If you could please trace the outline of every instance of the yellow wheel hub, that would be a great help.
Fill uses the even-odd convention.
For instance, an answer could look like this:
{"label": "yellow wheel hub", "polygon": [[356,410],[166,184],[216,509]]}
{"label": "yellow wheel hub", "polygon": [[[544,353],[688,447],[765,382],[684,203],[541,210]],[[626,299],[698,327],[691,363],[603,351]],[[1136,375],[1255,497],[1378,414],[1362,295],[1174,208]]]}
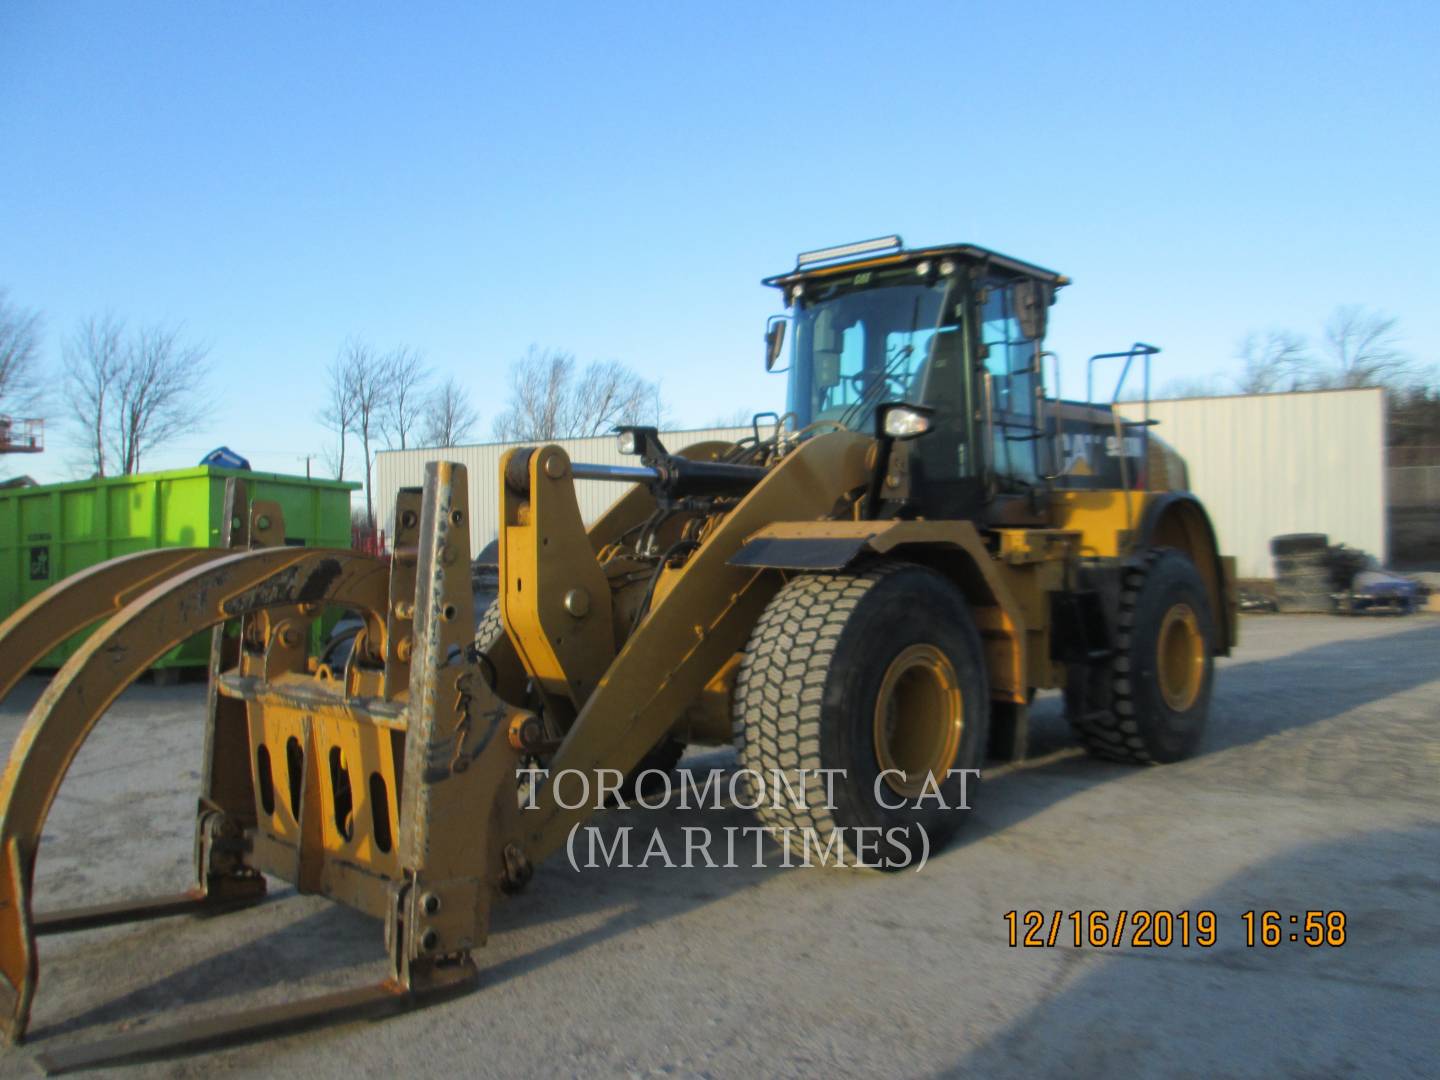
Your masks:
{"label": "yellow wheel hub", "polygon": [[963,698],[953,664],[941,650],[930,644],[910,645],[894,658],[885,672],[875,704],[874,723],[875,754],[881,770],[899,770],[885,775],[886,782],[898,795],[912,798],[921,794],[931,773],[942,783],[958,754],[964,727]]}
{"label": "yellow wheel hub", "polygon": [[1188,604],[1177,603],[1168,610],[1162,622],[1157,643],[1157,670],[1160,691],[1168,707],[1177,712],[1184,712],[1193,706],[1199,696],[1204,683],[1206,656],[1205,644],[1196,615]]}

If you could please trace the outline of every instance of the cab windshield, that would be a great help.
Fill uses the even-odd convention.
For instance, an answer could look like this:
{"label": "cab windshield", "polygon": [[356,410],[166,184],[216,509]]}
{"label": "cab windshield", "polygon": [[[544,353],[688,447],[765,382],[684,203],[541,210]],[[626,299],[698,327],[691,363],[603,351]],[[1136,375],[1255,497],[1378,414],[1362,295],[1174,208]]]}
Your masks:
{"label": "cab windshield", "polygon": [[802,427],[821,420],[834,421],[852,430],[869,431],[876,406],[887,401],[923,402],[937,335],[954,335],[954,344],[959,345],[958,304],[946,300],[951,278],[926,283],[913,266],[895,270],[863,272],[834,281],[808,282],[793,311],[793,343],[789,372],[788,407]]}

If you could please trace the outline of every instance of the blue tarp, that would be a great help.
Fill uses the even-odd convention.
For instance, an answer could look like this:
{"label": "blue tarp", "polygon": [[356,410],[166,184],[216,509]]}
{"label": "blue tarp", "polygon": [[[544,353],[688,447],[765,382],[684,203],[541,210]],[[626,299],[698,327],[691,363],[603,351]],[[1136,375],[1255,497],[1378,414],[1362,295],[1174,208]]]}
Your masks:
{"label": "blue tarp", "polygon": [[236,453],[226,446],[222,446],[208,453],[199,464],[226,468],[250,470],[251,466],[248,460]]}

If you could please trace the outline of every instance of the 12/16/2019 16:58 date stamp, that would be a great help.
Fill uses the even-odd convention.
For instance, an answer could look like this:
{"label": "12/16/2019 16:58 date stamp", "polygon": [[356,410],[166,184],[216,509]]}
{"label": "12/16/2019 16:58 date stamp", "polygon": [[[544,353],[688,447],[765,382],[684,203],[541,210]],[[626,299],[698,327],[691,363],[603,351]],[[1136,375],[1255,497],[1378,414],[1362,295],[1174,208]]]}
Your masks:
{"label": "12/16/2019 16:58 date stamp", "polygon": [[[1007,944],[1013,948],[1051,948],[1063,946],[1100,948],[1215,947],[1222,935],[1220,917],[1212,909],[1181,910],[1119,909],[1113,912],[1102,909],[1046,912],[1010,910],[1003,915],[1007,930]],[[1347,918],[1342,910],[1309,910],[1293,914],[1257,909],[1239,913],[1237,931],[1242,932],[1246,948],[1270,948],[1293,943],[1315,948],[1344,946],[1347,936]]]}

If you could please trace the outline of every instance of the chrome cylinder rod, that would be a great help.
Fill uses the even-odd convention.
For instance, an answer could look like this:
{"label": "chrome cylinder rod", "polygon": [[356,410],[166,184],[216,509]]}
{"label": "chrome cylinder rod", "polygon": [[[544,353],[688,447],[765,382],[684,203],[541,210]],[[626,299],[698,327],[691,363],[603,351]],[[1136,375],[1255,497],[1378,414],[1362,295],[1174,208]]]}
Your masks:
{"label": "chrome cylinder rod", "polygon": [[571,462],[571,470],[575,480],[594,480],[639,483],[653,482],[661,478],[661,472],[656,468],[643,466],[628,466]]}

